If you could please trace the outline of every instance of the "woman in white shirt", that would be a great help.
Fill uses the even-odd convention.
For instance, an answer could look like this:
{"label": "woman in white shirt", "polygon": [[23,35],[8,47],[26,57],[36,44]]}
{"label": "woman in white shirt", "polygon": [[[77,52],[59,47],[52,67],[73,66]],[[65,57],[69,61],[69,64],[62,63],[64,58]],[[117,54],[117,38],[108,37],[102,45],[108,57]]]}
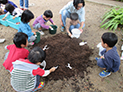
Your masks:
{"label": "woman in white shirt", "polygon": [[70,14],[73,13],[77,13],[79,17],[80,25],[79,31],[80,30],[82,33],[83,31],[83,29],[82,29],[84,25],[85,19],[85,7],[84,9],[85,4],[84,0],[74,0],[69,2],[68,3],[68,4],[63,7],[60,11],[59,14],[60,12],[60,17],[61,27],[61,31],[64,31],[66,24],[66,18],[70,18]]}

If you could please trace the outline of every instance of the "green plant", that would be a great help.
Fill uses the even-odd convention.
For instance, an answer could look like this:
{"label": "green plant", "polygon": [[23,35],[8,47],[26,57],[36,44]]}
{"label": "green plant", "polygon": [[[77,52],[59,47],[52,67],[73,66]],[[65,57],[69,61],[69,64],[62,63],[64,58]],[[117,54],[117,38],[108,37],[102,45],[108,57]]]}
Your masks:
{"label": "green plant", "polygon": [[115,1],[119,1],[123,2],[123,0],[117,0]]}
{"label": "green plant", "polygon": [[[109,28],[109,30],[116,30],[118,26],[123,26],[123,7],[114,7],[110,9],[109,11],[105,13],[102,19],[103,21],[101,23],[102,26],[101,26],[101,28],[105,28],[106,29]],[[104,22],[105,22],[105,23]],[[104,23],[104,24],[103,24]]]}

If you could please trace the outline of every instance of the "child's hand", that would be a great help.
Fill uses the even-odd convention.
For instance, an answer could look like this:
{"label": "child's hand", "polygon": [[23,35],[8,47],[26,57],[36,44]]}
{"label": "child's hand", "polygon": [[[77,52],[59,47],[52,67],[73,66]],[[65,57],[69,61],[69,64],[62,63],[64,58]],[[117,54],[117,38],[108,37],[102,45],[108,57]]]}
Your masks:
{"label": "child's hand", "polygon": [[83,30],[82,28],[81,28],[78,29],[81,31],[82,34]]}
{"label": "child's hand", "polygon": [[50,72],[54,72],[56,69],[57,68],[53,67],[50,69]]}
{"label": "child's hand", "polygon": [[4,20],[5,20],[6,17],[5,17],[3,18],[1,19]]}
{"label": "child's hand", "polygon": [[53,28],[50,26],[49,27],[52,31]]}
{"label": "child's hand", "polygon": [[99,57],[102,59],[104,59],[104,56]]}
{"label": "child's hand", "polygon": [[53,25],[57,25],[54,23],[53,21]]}
{"label": "child's hand", "polygon": [[15,19],[17,17],[15,16],[12,18]]}
{"label": "child's hand", "polygon": [[35,36],[36,34],[36,32],[32,31],[34,34]]}
{"label": "child's hand", "polygon": [[73,35],[70,33],[67,34],[71,37]]}

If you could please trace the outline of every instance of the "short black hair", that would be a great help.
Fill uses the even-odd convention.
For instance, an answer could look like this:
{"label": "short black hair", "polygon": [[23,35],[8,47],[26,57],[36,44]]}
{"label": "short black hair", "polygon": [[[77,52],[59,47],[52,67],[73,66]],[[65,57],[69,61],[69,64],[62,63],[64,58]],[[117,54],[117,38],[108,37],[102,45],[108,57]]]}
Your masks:
{"label": "short black hair", "polygon": [[6,9],[9,13],[10,12],[11,15],[14,10],[16,8],[12,5],[8,3],[5,5],[5,11]]}
{"label": "short black hair", "polygon": [[101,38],[102,38],[103,43],[105,43],[110,47],[114,47],[118,40],[117,34],[116,36],[115,34],[110,32],[107,32],[103,34]]}
{"label": "short black hair", "polygon": [[43,61],[44,60],[45,60],[46,55],[45,51],[43,51],[40,47],[36,46],[38,47],[34,47],[30,52],[28,56],[29,61],[35,64],[39,62],[42,63]]}
{"label": "short black hair", "polygon": [[52,18],[53,16],[53,14],[51,10],[46,10],[43,15],[47,17],[45,18]]}
{"label": "short black hair", "polygon": [[16,33],[13,39],[13,41],[16,46],[16,47],[21,48],[22,48],[21,45],[22,44],[26,45],[28,38],[28,37],[25,33],[19,32],[17,33]]}
{"label": "short black hair", "polygon": [[23,23],[27,23],[32,19],[34,18],[34,14],[29,10],[26,10],[22,13],[21,20]]}
{"label": "short black hair", "polygon": [[82,3],[84,8],[85,4],[85,1],[83,0],[74,0],[73,3],[74,7],[77,9],[79,3]]}
{"label": "short black hair", "polygon": [[4,4],[8,3],[8,0],[0,0],[0,3]]}
{"label": "short black hair", "polygon": [[78,20],[79,17],[77,13],[71,13],[70,15],[70,19],[73,20]]}

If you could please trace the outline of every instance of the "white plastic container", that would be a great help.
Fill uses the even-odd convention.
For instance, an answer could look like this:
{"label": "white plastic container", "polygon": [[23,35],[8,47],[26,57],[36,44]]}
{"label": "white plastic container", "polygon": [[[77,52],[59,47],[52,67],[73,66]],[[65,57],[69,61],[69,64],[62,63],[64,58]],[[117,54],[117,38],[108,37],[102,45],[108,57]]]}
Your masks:
{"label": "white plastic container", "polygon": [[99,48],[99,56],[101,56],[101,50],[102,52],[105,48],[102,47],[101,42],[97,45],[97,48]]}
{"label": "white plastic container", "polygon": [[80,37],[81,31],[79,29],[75,28],[73,30],[72,28],[72,32],[71,30],[73,37],[78,38]]}

